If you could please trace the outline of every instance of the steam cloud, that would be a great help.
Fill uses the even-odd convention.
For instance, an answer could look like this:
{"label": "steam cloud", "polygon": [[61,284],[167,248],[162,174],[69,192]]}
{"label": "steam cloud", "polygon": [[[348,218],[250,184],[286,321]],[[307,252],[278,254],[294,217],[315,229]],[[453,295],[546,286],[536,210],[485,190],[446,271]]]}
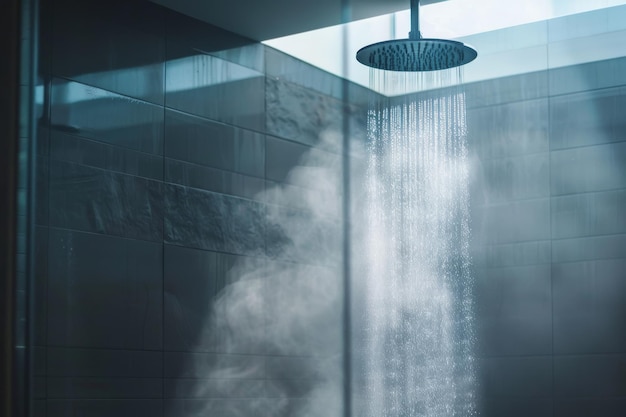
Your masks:
{"label": "steam cloud", "polygon": [[[285,182],[269,188],[256,198],[267,203],[266,222],[266,258],[240,258],[228,273],[227,284],[214,301],[200,345],[215,347],[215,352],[228,352],[224,357],[255,358],[248,360],[224,360],[210,366],[204,379],[196,381],[192,397],[199,400],[190,414],[201,416],[266,416],[329,417],[341,415],[343,408],[343,377],[342,373],[343,345],[342,298],[343,291],[342,260],[342,230],[341,159],[337,146],[341,144],[341,136],[328,132],[321,137],[320,146],[307,152],[290,172]],[[186,366],[197,369],[207,368],[202,355]]]}

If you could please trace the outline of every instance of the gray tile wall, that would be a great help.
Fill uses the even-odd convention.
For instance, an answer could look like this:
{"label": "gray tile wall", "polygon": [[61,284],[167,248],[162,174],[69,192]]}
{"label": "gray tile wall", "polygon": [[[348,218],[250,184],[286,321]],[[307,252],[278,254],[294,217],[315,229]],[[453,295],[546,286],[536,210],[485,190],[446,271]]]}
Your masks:
{"label": "gray tile wall", "polygon": [[626,59],[615,59],[468,85],[468,127],[474,162],[472,196],[476,291],[482,416],[609,416],[626,415],[624,367],[626,315],[626,210],[624,102],[626,81],[619,69],[626,65]]}
{"label": "gray tile wall", "polygon": [[[322,381],[340,381],[341,334],[340,213],[340,160],[343,119],[342,82],[337,78],[262,45],[146,2],[58,0],[42,4],[41,78],[46,82],[39,132],[38,209],[36,243],[36,416],[192,416],[198,413],[214,415],[285,416],[309,409]],[[350,123],[362,132],[368,98],[363,87],[349,86],[353,102],[349,110]],[[318,403],[321,407],[342,408],[339,404]]]}

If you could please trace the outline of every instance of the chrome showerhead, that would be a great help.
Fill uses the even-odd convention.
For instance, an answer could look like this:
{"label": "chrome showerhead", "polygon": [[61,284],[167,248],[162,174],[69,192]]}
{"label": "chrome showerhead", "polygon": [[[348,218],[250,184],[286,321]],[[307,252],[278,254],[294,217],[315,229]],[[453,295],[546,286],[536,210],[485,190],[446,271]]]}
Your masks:
{"label": "chrome showerhead", "polygon": [[392,40],[377,43],[363,47],[357,52],[356,59],[364,65],[379,69],[393,71],[430,71],[448,69],[466,64],[474,60],[477,56],[477,51],[464,43],[451,40],[422,38],[419,29],[419,0],[411,0],[411,32],[408,39]]}

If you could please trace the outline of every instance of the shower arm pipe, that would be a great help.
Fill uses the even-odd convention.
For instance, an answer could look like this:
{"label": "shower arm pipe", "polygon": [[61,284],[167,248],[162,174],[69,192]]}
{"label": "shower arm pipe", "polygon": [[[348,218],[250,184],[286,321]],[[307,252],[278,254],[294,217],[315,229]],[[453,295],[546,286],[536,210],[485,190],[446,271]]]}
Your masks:
{"label": "shower arm pipe", "polygon": [[420,4],[419,6],[420,0],[411,0],[411,6],[410,10],[411,16],[411,30],[409,33],[409,39],[417,40],[422,38],[421,34],[419,30],[419,10]]}

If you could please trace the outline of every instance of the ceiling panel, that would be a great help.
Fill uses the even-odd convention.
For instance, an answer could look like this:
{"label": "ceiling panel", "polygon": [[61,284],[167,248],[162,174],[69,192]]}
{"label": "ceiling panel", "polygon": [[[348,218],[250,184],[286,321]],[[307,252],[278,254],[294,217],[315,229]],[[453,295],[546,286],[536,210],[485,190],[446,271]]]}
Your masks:
{"label": "ceiling panel", "polygon": [[[261,41],[343,23],[347,20],[358,20],[406,9],[410,6],[410,0],[262,0],[151,0],[156,3],[214,25],[257,41]],[[422,0],[422,6],[446,0]],[[345,17],[342,19],[342,3],[347,3]]]}

